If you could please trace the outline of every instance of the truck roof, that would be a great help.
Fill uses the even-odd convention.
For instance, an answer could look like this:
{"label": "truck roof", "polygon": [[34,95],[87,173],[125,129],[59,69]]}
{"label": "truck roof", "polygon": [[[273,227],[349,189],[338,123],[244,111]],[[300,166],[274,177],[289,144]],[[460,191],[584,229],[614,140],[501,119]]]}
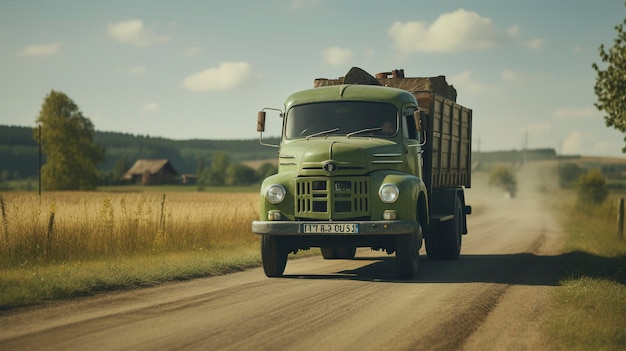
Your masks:
{"label": "truck roof", "polygon": [[406,103],[412,103],[417,104],[415,96],[406,90],[389,87],[371,85],[349,84],[342,84],[304,90],[291,94],[287,99],[285,103],[286,110],[295,105],[327,101],[355,101],[392,102],[396,105],[401,106]]}

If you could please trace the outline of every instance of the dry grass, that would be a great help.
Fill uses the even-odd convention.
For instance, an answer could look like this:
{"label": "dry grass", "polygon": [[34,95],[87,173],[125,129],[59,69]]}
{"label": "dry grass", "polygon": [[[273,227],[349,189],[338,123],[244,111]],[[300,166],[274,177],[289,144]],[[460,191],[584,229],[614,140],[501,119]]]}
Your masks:
{"label": "dry grass", "polygon": [[623,350],[626,343],[626,240],[617,235],[616,221],[617,215],[617,197],[624,194],[613,194],[608,202],[600,206],[582,208],[576,204],[574,193],[561,199],[569,199],[569,205],[563,205],[561,209],[563,223],[570,235],[565,245],[564,261],[567,271],[561,282],[561,286],[553,293],[553,303],[544,320],[545,330],[552,340],[552,349],[575,350]]}
{"label": "dry grass", "polygon": [[1,212],[0,239],[0,268],[13,268],[28,265],[45,265],[59,263],[150,254],[189,251],[204,251],[235,244],[257,242],[257,238],[250,230],[250,222],[258,217],[258,193],[140,193],[126,194],[71,192],[58,192],[42,195],[41,199],[34,193],[4,193],[0,201]]}

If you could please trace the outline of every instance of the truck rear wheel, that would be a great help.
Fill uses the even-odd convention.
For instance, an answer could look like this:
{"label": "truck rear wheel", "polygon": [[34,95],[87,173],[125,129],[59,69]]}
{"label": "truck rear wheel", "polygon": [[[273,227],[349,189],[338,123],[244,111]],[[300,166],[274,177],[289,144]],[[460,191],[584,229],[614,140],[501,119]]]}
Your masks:
{"label": "truck rear wheel", "polygon": [[421,247],[422,239],[422,229],[418,222],[418,228],[416,233],[411,234],[397,235],[396,238],[396,265],[398,273],[401,279],[412,279],[416,274],[418,269],[419,257],[419,251]]}
{"label": "truck rear wheel", "polygon": [[460,254],[462,239],[462,211],[460,199],[457,197],[455,201],[454,214],[454,218],[439,224],[437,230],[426,237],[426,250],[429,259],[434,260],[457,260]]}
{"label": "truck rear wheel", "polygon": [[325,247],[320,247],[323,259],[354,259],[356,252],[356,247],[341,247],[337,248]]}
{"label": "truck rear wheel", "polygon": [[268,235],[261,235],[261,253],[264,272],[267,277],[279,277],[283,275],[286,265],[288,256],[288,252],[284,246],[284,242],[279,237]]}

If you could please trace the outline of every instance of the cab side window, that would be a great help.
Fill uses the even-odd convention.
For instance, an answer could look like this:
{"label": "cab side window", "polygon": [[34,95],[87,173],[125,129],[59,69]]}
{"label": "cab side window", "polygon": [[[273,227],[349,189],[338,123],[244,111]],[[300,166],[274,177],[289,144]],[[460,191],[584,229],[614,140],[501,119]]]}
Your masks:
{"label": "cab side window", "polygon": [[402,118],[402,125],[404,137],[408,139],[412,139],[416,140],[418,139],[418,135],[414,117],[413,118],[413,113],[414,109],[406,110],[404,115]]}

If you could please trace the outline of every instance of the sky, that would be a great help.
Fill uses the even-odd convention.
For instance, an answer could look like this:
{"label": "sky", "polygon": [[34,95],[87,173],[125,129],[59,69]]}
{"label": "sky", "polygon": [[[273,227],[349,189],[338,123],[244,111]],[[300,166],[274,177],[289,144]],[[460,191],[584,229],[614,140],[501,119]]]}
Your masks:
{"label": "sky", "polygon": [[594,62],[605,68],[599,57],[599,46],[611,47],[617,34],[614,28],[626,18],[625,0],[429,0],[396,1],[300,0],[240,0],[218,1],[186,0],[0,0],[0,125],[34,126],[44,99],[52,89],[67,94],[99,130],[179,140],[196,139],[256,139],[256,112],[265,107],[281,108],[288,94],[313,87],[313,79],[343,77],[353,65],[373,74],[403,68],[407,77],[444,76],[457,90],[457,102],[473,110],[473,151],[520,150],[524,148],[554,148],[560,154],[623,157],[624,134],[606,126],[603,112],[596,109]]}

